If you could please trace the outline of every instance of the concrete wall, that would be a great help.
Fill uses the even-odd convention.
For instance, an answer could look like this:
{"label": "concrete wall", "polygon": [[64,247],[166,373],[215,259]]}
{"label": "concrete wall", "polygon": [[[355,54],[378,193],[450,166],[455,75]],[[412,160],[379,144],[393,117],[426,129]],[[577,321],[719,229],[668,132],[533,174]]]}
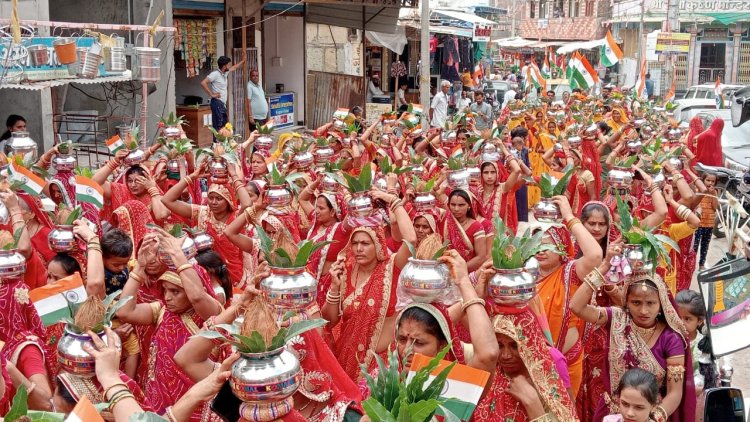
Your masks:
{"label": "concrete wall", "polygon": [[361,65],[355,69],[353,65],[356,52],[361,50],[361,35],[354,42],[350,42],[348,38],[349,33],[347,28],[332,26],[321,24],[307,23],[306,28],[306,50],[307,70],[354,75],[361,76]]}
{"label": "concrete wall", "polygon": [[[269,20],[263,23],[263,51],[262,60],[264,68],[263,74],[266,79],[262,81],[266,92],[275,92],[275,84],[284,83],[286,92],[296,92],[296,99],[295,116],[298,121],[304,120],[305,90],[305,42],[304,21],[303,17],[281,16]],[[281,65],[277,62],[273,59],[278,57],[281,61]]]}

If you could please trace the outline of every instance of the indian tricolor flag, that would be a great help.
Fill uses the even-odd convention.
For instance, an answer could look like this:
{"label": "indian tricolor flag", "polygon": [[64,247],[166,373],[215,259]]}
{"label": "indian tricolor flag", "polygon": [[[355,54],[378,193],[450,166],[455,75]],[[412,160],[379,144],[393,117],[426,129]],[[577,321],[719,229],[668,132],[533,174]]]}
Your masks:
{"label": "indian tricolor flag", "polygon": [[579,53],[576,53],[570,61],[569,66],[571,69],[571,80],[575,82],[575,86],[585,89],[592,87],[598,82],[598,75],[586,58]]}
{"label": "indian tricolor flag", "polygon": [[29,170],[11,160],[8,170],[9,171],[11,182],[20,182],[20,189],[31,195],[40,195],[42,192],[46,184],[45,180],[36,175]]}
{"label": "indian tricolor flag", "polygon": [[624,54],[615,41],[610,31],[608,31],[605,40],[605,44],[601,46],[600,55],[600,60],[603,65],[607,67],[611,67],[620,61]]}
{"label": "indian tricolor flag", "polygon": [[61,279],[56,282],[40,287],[29,292],[29,297],[37,311],[37,312],[45,326],[49,326],[61,321],[64,318],[68,317],[72,318],[67,302],[76,303],[82,302],[88,297],[80,275],[77,271],[75,274]]}
{"label": "indian tricolor flag", "polygon": [[[448,374],[447,380],[440,398],[449,400],[444,406],[464,422],[469,420],[475,408],[490,377],[490,373],[464,365],[456,364]],[[410,382],[418,370],[428,365],[432,358],[419,354],[415,354],[412,360],[412,364],[407,378]],[[437,367],[431,374],[425,385],[426,386],[445,368],[452,363],[442,359]]]}
{"label": "indian tricolor flag", "polygon": [[85,394],[77,403],[73,410],[65,420],[65,422],[104,422],[104,420],[89,399]]}
{"label": "indian tricolor flag", "polygon": [[97,183],[88,177],[82,176],[75,176],[76,187],[75,192],[76,200],[79,202],[88,203],[93,205],[99,209],[103,209],[104,201],[103,188]]}
{"label": "indian tricolor flag", "polygon": [[338,108],[333,114],[334,119],[343,120],[347,118],[349,114],[349,109],[345,108]]}
{"label": "indian tricolor flag", "polygon": [[542,92],[546,92],[546,80],[542,74],[538,67],[535,63],[531,63],[527,68],[527,72],[526,78],[528,84],[527,88],[531,86],[532,83],[535,88],[541,88]]}
{"label": "indian tricolor flag", "polygon": [[420,104],[418,104],[412,103],[411,105],[410,103],[411,113],[417,116],[422,116],[424,113],[424,106]]}
{"label": "indian tricolor flag", "polygon": [[548,51],[545,55],[544,62],[541,70],[542,76],[546,78],[550,78],[551,76],[551,71],[549,57],[550,52]]}
{"label": "indian tricolor flag", "polygon": [[114,136],[107,140],[106,143],[107,147],[112,154],[113,154],[119,150],[125,148],[126,146],[124,142],[120,137],[119,135],[114,135]]}

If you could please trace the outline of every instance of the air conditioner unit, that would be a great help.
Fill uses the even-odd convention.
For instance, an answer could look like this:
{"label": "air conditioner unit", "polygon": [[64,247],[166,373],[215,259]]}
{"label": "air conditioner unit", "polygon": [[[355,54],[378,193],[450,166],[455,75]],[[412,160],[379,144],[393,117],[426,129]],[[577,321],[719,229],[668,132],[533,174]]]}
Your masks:
{"label": "air conditioner unit", "polygon": [[356,42],[359,38],[359,30],[357,29],[348,28],[348,35],[347,37],[349,42],[353,43]]}

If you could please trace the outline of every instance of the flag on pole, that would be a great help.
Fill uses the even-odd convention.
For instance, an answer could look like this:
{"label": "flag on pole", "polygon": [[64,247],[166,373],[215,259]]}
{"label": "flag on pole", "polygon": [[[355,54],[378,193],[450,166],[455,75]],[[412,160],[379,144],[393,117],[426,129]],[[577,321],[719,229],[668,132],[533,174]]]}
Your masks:
{"label": "flag on pole", "polygon": [[125,148],[126,146],[124,142],[120,137],[119,135],[114,135],[114,136],[107,140],[106,143],[107,147],[112,154],[113,154],[119,150]]}
{"label": "flag on pole", "polygon": [[541,71],[542,76],[547,79],[551,78],[551,71],[549,58],[549,54],[545,54],[544,62]]}
{"label": "flag on pole", "polygon": [[642,60],[639,76],[635,86],[634,93],[635,99],[639,99],[643,97],[643,94],[645,89],[645,85],[647,70],[647,65],[645,57]]}
{"label": "flag on pole", "polygon": [[563,69],[565,66],[565,59],[564,55],[558,55],[550,62],[551,66],[551,70],[553,78],[562,78],[566,77],[565,71]]}
{"label": "flag on pole", "polygon": [[608,31],[606,36],[604,45],[601,46],[600,53],[600,61],[605,67],[610,67],[616,64],[623,57],[623,53],[615,41],[610,31]]}
{"label": "flag on pole", "polygon": [[83,395],[72,411],[65,420],[65,422],[104,422],[104,420],[91,402],[87,396]]}
{"label": "flag on pole", "polygon": [[528,67],[527,65],[526,73],[527,89],[532,85],[537,89],[541,88],[542,92],[546,91],[546,80],[539,69],[536,64],[532,62]]}
{"label": "flag on pole", "polygon": [[80,275],[77,271],[72,275],[61,279],[56,282],[34,289],[29,292],[29,297],[44,325],[49,326],[61,321],[65,317],[73,317],[68,306],[68,302],[77,303],[81,303],[88,297]]}
{"label": "flag on pole", "polygon": [[717,109],[722,109],[724,106],[724,99],[722,93],[721,86],[721,82],[719,77],[717,77],[714,90],[715,92],[715,97]]}
{"label": "flag on pole", "polygon": [[598,75],[586,58],[579,53],[576,53],[571,60],[569,64],[570,72],[571,88],[575,82],[575,86],[585,89],[592,87],[598,82]]}
{"label": "flag on pole", "polygon": [[8,170],[10,175],[11,182],[20,182],[20,189],[31,195],[35,195],[37,196],[41,194],[46,184],[45,180],[36,175],[29,170],[11,160]]}
{"label": "flag on pole", "polygon": [[[480,399],[485,386],[489,380],[490,373],[470,367],[466,365],[456,364],[448,374],[444,389],[440,394],[440,398],[447,399],[455,399],[447,402],[445,407],[453,413],[461,420],[470,420],[472,414],[477,404]],[[426,367],[432,358],[417,353],[414,355],[407,379],[411,380],[421,368]],[[445,360],[441,360],[437,367],[430,375],[426,385],[430,383],[440,372],[448,366],[451,362]]]}
{"label": "flag on pole", "polygon": [[103,188],[97,183],[88,177],[82,176],[75,176],[75,181],[76,185],[75,190],[76,201],[84,203],[88,203],[93,205],[99,209],[103,208],[104,195]]}
{"label": "flag on pole", "polygon": [[676,78],[676,68],[673,68],[672,76],[671,81],[671,85],[668,91],[665,93],[664,98],[665,102],[670,102],[674,100],[675,98],[676,86],[675,82]]}

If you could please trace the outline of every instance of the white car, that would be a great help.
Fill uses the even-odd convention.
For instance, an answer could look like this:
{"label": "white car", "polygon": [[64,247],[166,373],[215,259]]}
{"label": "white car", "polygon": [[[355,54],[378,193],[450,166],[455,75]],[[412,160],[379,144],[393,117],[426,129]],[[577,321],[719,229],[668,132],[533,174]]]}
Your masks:
{"label": "white car", "polygon": [[[706,83],[708,84],[695,85],[689,88],[683,97],[674,101],[678,107],[675,111],[675,118],[679,121],[689,121],[693,116],[697,114],[696,110],[702,111],[716,109],[715,88],[715,83]],[[732,95],[737,89],[742,88],[742,85],[736,85],[720,84],[721,90],[724,100],[724,108],[729,108],[731,105],[731,99]]]}

